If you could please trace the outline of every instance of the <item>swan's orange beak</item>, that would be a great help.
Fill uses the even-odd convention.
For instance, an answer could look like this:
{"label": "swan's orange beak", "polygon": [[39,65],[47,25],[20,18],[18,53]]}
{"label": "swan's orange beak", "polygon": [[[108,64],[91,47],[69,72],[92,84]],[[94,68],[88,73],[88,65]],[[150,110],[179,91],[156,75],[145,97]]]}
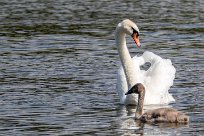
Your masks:
{"label": "swan's orange beak", "polygon": [[139,36],[138,38],[137,33],[133,33],[132,36],[133,39],[138,47],[142,47],[141,46],[139,39]]}

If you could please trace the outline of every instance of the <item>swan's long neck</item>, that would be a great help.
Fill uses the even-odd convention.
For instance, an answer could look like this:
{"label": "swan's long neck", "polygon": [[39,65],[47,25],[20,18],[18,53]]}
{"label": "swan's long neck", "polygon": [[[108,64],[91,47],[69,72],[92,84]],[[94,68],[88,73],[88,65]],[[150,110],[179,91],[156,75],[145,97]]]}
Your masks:
{"label": "swan's long neck", "polygon": [[138,103],[136,111],[136,119],[140,119],[139,118],[143,113],[143,107],[144,103],[145,91],[141,91],[143,92],[139,93],[138,99]]}
{"label": "swan's long neck", "polygon": [[120,27],[116,29],[116,33],[115,35],[118,53],[119,53],[120,59],[125,73],[127,82],[128,83],[128,87],[130,88],[135,85],[136,81],[135,76],[136,73],[134,67],[135,69],[133,61],[129,53],[128,49],[126,45],[126,41],[125,37],[126,35],[120,28]]}

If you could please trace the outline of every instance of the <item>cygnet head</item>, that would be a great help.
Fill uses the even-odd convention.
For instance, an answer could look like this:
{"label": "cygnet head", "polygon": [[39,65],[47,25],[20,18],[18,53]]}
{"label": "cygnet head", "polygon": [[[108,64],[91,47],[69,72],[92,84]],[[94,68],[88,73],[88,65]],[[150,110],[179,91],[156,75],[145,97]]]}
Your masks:
{"label": "cygnet head", "polygon": [[117,29],[118,31],[118,29],[123,30],[121,31],[128,35],[131,35],[133,39],[139,48],[141,45],[140,46],[139,35],[139,29],[135,23],[128,19],[123,20],[121,23],[118,24]]}
{"label": "cygnet head", "polygon": [[125,95],[126,95],[134,93],[138,94],[145,93],[145,87],[140,83],[138,83],[132,87]]}

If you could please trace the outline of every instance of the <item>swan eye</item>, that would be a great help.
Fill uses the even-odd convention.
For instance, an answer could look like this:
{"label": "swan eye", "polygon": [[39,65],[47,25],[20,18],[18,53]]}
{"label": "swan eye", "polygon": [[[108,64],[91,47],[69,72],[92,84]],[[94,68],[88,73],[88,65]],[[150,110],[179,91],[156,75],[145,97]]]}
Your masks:
{"label": "swan eye", "polygon": [[136,34],[137,38],[139,36],[139,32],[133,28],[132,27],[133,31],[133,34],[131,35]]}

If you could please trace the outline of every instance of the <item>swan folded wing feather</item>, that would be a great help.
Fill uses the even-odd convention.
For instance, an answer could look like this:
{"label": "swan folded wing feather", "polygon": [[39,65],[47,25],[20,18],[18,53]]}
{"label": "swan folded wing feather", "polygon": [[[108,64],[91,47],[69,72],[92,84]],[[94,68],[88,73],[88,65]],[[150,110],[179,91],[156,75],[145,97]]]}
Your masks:
{"label": "swan folded wing feather", "polygon": [[[174,67],[169,59],[163,59],[159,56],[151,52],[148,51],[144,52],[142,56],[138,57],[136,56],[132,58],[133,62],[136,67],[135,68],[137,72],[137,74],[136,75],[140,83],[144,84],[144,85],[146,89],[145,105],[152,104],[167,104],[170,102],[175,101],[171,94],[170,95],[168,91],[173,84],[173,81],[175,77],[175,73],[176,71]],[[126,98],[125,93],[128,89],[126,78],[122,66],[121,66],[118,71],[117,84],[117,90],[118,92],[122,92],[122,96],[121,94],[120,99],[125,99],[120,104],[124,104]],[[144,63],[149,62],[151,63],[151,67],[146,71],[144,70],[140,70],[140,66],[146,64]],[[135,104],[137,103],[132,103]]]}
{"label": "swan folded wing feather", "polygon": [[[143,83],[147,91],[146,90],[146,95],[145,104],[149,103],[153,104],[167,104],[172,101],[175,101],[171,94],[170,95],[168,91],[173,84],[173,81],[175,77],[175,69],[170,60],[164,59],[163,59],[159,56],[154,54],[154,53],[147,51],[141,56],[144,57],[145,62],[149,62],[151,63],[151,67],[147,70],[144,76],[144,83]],[[150,99],[150,97],[152,98],[156,98],[154,99]]]}
{"label": "swan folded wing feather", "polygon": [[123,104],[125,103],[126,96],[125,95],[125,90],[128,90],[128,87],[124,71],[123,70],[122,65],[121,65],[117,72],[117,78],[116,91],[117,89],[116,93],[119,95],[120,99],[120,103]]}

